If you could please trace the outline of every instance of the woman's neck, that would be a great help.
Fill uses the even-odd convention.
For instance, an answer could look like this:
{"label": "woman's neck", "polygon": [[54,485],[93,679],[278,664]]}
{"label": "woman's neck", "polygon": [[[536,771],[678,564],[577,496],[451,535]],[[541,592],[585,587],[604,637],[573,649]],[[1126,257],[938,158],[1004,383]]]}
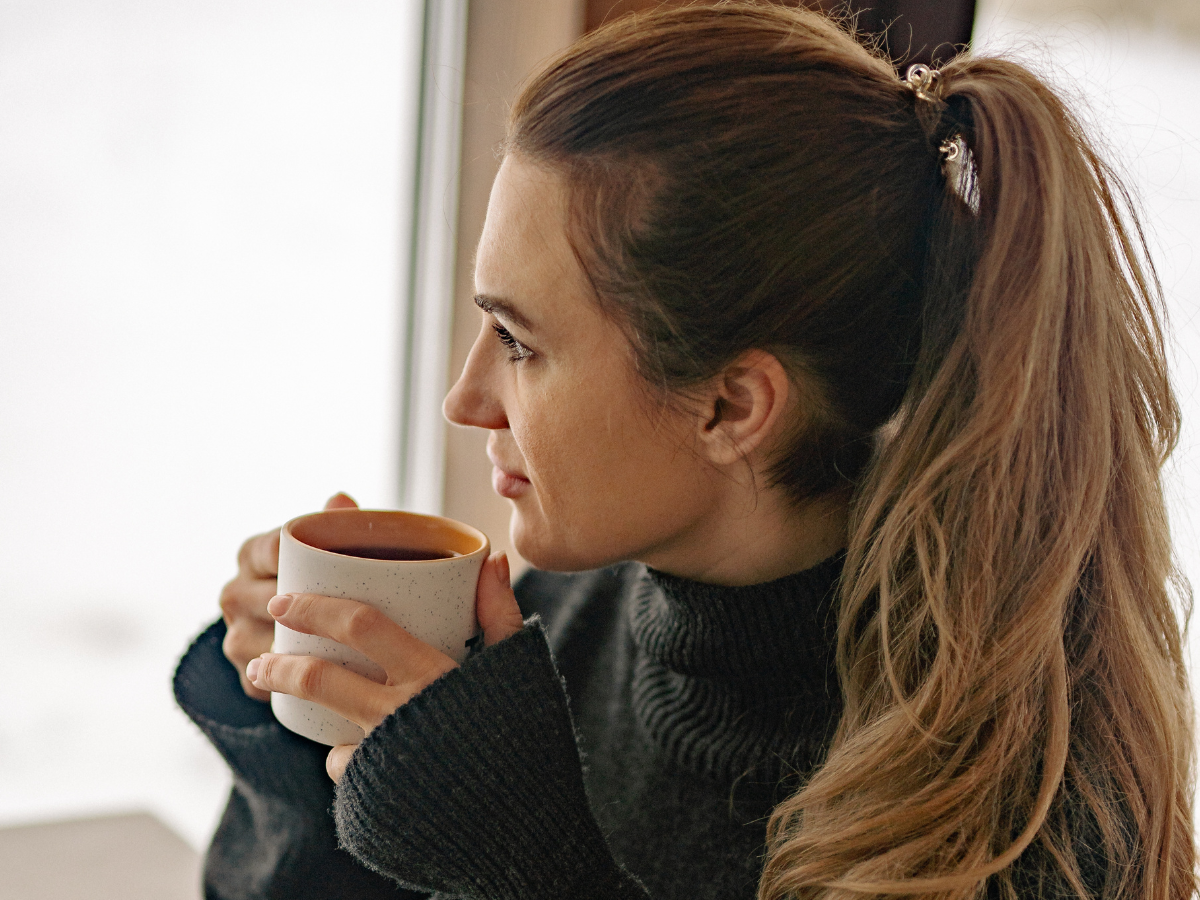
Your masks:
{"label": "woman's neck", "polygon": [[847,545],[849,494],[826,495],[797,506],[778,488],[756,490],[752,496],[733,491],[715,501],[712,511],[668,543],[651,549],[639,560],[660,571],[696,581],[731,586],[764,583],[814,566]]}

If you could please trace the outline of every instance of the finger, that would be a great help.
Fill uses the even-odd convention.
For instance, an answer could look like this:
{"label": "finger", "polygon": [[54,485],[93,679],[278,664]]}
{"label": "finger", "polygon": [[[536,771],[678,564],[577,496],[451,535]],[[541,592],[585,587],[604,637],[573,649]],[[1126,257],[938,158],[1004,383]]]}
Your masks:
{"label": "finger", "polygon": [[269,602],[268,609],[279,623],[300,632],[331,638],[358,651],[383,668],[390,683],[396,684],[422,681],[422,687],[456,666],[452,659],[414,636],[377,609],[357,601],[305,593],[278,595]]}
{"label": "finger", "polygon": [[262,690],[284,693],[319,704],[355,723],[368,732],[408,699],[401,688],[380,685],[340,665],[317,657],[268,653],[250,661],[245,673],[253,685]]}
{"label": "finger", "polygon": [[239,620],[228,626],[222,645],[222,651],[238,671],[242,671],[251,659],[270,651],[274,636],[274,625],[245,620]]}
{"label": "finger", "polygon": [[246,675],[246,668],[250,660],[271,649],[271,639],[274,631],[273,627],[255,639],[246,637],[247,628],[243,625],[239,624],[229,628],[223,641],[222,650],[237,672],[242,689],[250,698],[261,701],[267,701],[271,698],[269,692],[255,687]]}
{"label": "finger", "polygon": [[219,605],[227,625],[244,618],[249,618],[267,624],[273,624],[273,619],[267,609],[267,603],[277,593],[277,580],[273,578],[267,579],[253,579],[245,577],[237,577],[223,587],[219,600]]}
{"label": "finger", "polygon": [[254,580],[239,578],[226,585],[221,594],[220,605],[227,631],[222,644],[222,651],[238,673],[243,691],[252,698],[258,700],[269,700],[269,694],[254,687],[243,674],[248,661],[271,649],[275,628],[274,621],[266,609],[267,602],[274,593],[276,580]]}
{"label": "finger", "polygon": [[239,572],[247,577],[260,579],[277,577],[278,571],[279,539],[279,528],[269,532],[252,537],[243,544],[239,551],[238,558]]}
{"label": "finger", "polygon": [[324,509],[327,510],[347,508],[358,508],[358,504],[348,495],[343,492],[339,492],[331,497],[326,503]]}
{"label": "finger", "polygon": [[491,555],[485,562],[478,581],[476,601],[476,614],[484,633],[484,646],[490,646],[522,630],[524,623],[522,614],[510,584],[510,568],[506,553],[498,552]]}
{"label": "finger", "polygon": [[332,748],[327,756],[326,765],[327,774],[335,783],[339,782],[358,745],[340,745]]}

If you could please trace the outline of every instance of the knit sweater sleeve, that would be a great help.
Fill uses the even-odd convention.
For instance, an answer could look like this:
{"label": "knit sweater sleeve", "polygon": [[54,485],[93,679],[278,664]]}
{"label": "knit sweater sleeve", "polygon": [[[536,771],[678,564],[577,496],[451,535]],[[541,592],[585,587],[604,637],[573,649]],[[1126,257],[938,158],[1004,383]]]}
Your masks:
{"label": "knit sweater sleeve", "polygon": [[328,748],[293,734],[276,722],[269,705],[245,696],[235,670],[221,652],[226,626],[218,620],[196,639],[175,670],[174,688],[177,701],[229,764],[234,782],[230,798],[204,861],[204,889],[207,900],[337,900],[375,900],[425,897],[399,888],[394,882],[368,870],[338,846],[332,817],[333,785],[324,770]]}
{"label": "knit sweater sleeve", "polygon": [[426,688],[372,731],[358,748],[337,788],[335,811],[338,833],[343,846],[369,867],[406,886],[462,897],[492,900],[572,897],[581,900],[647,900],[646,890],[616,863],[592,814],[584,788],[581,763],[565,692],[539,621],[535,618],[519,633],[479,653]]}

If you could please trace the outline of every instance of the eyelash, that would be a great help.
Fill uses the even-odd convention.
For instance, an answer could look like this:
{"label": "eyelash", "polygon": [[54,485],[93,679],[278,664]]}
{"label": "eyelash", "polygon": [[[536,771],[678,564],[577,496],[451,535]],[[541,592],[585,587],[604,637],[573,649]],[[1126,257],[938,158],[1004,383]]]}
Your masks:
{"label": "eyelash", "polygon": [[499,340],[508,351],[509,360],[514,363],[524,360],[531,356],[532,352],[522,344],[504,327],[498,323],[493,323],[492,327]]}

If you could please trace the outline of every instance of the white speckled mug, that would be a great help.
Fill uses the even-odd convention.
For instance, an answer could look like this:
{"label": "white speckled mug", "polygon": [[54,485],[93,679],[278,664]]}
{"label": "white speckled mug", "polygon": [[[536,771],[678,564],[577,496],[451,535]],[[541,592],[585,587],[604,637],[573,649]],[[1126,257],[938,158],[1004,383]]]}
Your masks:
{"label": "white speckled mug", "polygon": [[[357,600],[379,609],[408,631],[461,663],[480,633],[475,614],[475,594],[479,574],[490,549],[487,537],[476,529],[446,518],[395,511],[337,509],[306,515],[289,521],[280,531],[278,593],[311,593]],[[359,742],[365,735],[360,727],[324,707],[286,694],[272,693],[272,711],[281,724],[300,735],[331,746]],[[273,652],[315,656],[334,661],[366,677],[383,678],[382,669],[357,651],[333,640],[299,633],[276,622]]]}

